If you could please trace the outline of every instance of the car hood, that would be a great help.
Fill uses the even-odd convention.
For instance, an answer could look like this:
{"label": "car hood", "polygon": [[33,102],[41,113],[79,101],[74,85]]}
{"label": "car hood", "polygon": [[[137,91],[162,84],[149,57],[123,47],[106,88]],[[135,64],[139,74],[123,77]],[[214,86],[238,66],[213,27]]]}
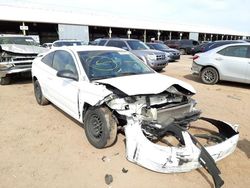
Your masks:
{"label": "car hood", "polygon": [[138,56],[153,55],[163,55],[166,53],[157,50],[147,49],[145,50],[131,50],[132,53]]}
{"label": "car hood", "polygon": [[3,50],[9,52],[21,54],[37,54],[42,53],[48,51],[48,49],[42,47],[29,45],[12,44],[1,44],[2,51]]}
{"label": "car hood", "polygon": [[110,85],[118,89],[128,95],[150,94],[158,94],[164,91],[169,88],[169,87],[178,85],[179,86],[187,90],[192,94],[196,93],[195,89],[190,85],[180,80],[170,77],[156,73],[151,73],[149,74],[144,74],[127,76],[112,78],[100,80],[96,81],[96,82]]}
{"label": "car hood", "polygon": [[169,52],[175,52],[175,53],[179,52],[179,50],[171,48],[168,49],[166,49],[162,51]]}

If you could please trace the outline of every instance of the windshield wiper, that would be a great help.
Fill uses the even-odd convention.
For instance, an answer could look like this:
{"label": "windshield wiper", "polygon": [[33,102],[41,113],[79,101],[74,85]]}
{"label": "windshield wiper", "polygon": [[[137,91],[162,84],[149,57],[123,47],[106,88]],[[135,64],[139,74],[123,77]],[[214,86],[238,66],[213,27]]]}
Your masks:
{"label": "windshield wiper", "polygon": [[140,74],[142,73],[134,72],[122,72],[118,74],[118,76],[122,76],[133,75]]}
{"label": "windshield wiper", "polygon": [[91,81],[98,80],[111,78],[115,76],[116,75],[105,75],[107,76],[103,76],[95,77],[91,78]]}

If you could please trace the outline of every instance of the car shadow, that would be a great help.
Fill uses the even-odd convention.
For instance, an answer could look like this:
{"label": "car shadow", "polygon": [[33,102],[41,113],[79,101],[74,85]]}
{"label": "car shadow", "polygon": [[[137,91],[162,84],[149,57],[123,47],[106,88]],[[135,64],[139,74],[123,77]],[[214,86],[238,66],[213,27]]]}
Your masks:
{"label": "car shadow", "polygon": [[187,74],[189,75],[184,75],[185,80],[186,79],[200,83],[202,83],[199,77],[197,76],[191,75],[193,74]]}
{"label": "car shadow", "polygon": [[239,140],[237,146],[239,149],[245,153],[248,159],[250,158],[250,141],[244,138],[243,140]]}
{"label": "car shadow", "polygon": [[80,127],[84,129],[84,125],[75,119],[65,112],[55,105],[51,103],[50,102],[51,105],[65,116],[69,119],[73,121],[75,123]]}
{"label": "car shadow", "polygon": [[[216,84],[218,85],[232,87],[236,87],[246,89],[250,89],[250,84],[242,83],[235,82],[225,81],[220,81]],[[189,80],[197,82],[203,84],[199,77],[197,76],[191,75],[193,74],[187,74],[189,75],[184,75],[184,78]]]}
{"label": "car shadow", "polygon": [[32,83],[32,78],[31,73],[25,73],[27,74],[23,74],[21,75],[19,74],[11,76],[11,80],[10,84],[13,85],[19,85],[28,84]]}
{"label": "car shadow", "polygon": [[214,188],[214,185],[212,181],[211,182],[207,175],[210,175],[207,173],[205,174],[201,169],[197,169],[198,173],[204,178],[211,188]]}
{"label": "car shadow", "polygon": [[[85,124],[81,123],[75,119],[65,112],[55,105],[51,103],[50,103],[51,105],[65,116],[72,121],[77,125],[80,127],[85,131],[84,125]],[[119,129],[118,128],[117,135],[119,134],[123,134],[125,135],[124,131],[123,131]],[[116,139],[113,144],[112,144],[109,146],[107,147],[111,147],[116,144],[117,140],[117,136]]]}

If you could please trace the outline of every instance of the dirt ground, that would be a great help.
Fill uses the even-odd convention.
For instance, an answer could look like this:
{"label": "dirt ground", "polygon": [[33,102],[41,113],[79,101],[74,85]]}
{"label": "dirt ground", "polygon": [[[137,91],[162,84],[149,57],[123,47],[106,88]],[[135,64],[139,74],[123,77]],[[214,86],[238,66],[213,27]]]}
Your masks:
{"label": "dirt ground", "polygon": [[[125,155],[125,136],[121,134],[118,135],[117,143],[113,146],[109,148],[100,150],[93,147],[89,144],[85,136],[84,130],[81,125],[72,119],[53,105],[43,106],[38,106],[34,98],[32,82],[28,79],[17,80],[11,85],[0,87],[0,188],[37,188],[50,187],[57,188],[80,187],[92,188],[109,187],[129,188],[138,187],[162,188],[170,187],[181,188],[185,187],[190,188],[213,188],[213,182],[211,176],[203,169],[194,170],[188,173],[164,174],[153,172],[127,161]],[[250,85],[241,84],[226,82],[222,82],[216,85],[204,85],[190,74],[191,61],[190,56],[183,56],[180,61],[169,64],[162,73],[180,79],[193,85],[197,92],[194,97],[198,103],[197,108],[202,110],[203,116],[210,117],[226,121],[235,124],[239,124],[240,138],[236,151],[231,155],[217,164],[222,173],[221,176],[225,183],[223,187],[230,188],[236,187],[241,188],[249,187],[250,183],[250,136]],[[106,184],[104,178],[107,173],[113,175],[113,182],[109,185]],[[123,167],[128,170],[127,174],[122,172]]]}

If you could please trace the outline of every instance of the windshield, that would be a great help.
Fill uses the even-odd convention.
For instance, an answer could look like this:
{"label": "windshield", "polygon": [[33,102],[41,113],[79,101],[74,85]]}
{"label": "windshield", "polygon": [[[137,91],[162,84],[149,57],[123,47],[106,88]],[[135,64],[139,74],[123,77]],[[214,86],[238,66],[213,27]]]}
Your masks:
{"label": "windshield", "polygon": [[150,48],[145,44],[142,42],[138,40],[128,40],[127,42],[131,49],[134,50],[145,50]]}
{"label": "windshield", "polygon": [[169,49],[169,47],[167,45],[159,43],[155,43],[150,45],[155,46],[153,47],[157,50],[162,50]]}
{"label": "windshield", "polygon": [[153,73],[154,71],[142,62],[136,57],[132,54],[128,52],[120,51],[80,51],[82,52],[78,52],[78,54],[84,69],[90,81],[91,80],[97,80],[115,77],[116,77],[139,74]]}
{"label": "windshield", "polygon": [[36,45],[37,47],[38,43],[36,43],[34,39],[30,37],[0,37],[0,44],[13,44],[28,45]]}

